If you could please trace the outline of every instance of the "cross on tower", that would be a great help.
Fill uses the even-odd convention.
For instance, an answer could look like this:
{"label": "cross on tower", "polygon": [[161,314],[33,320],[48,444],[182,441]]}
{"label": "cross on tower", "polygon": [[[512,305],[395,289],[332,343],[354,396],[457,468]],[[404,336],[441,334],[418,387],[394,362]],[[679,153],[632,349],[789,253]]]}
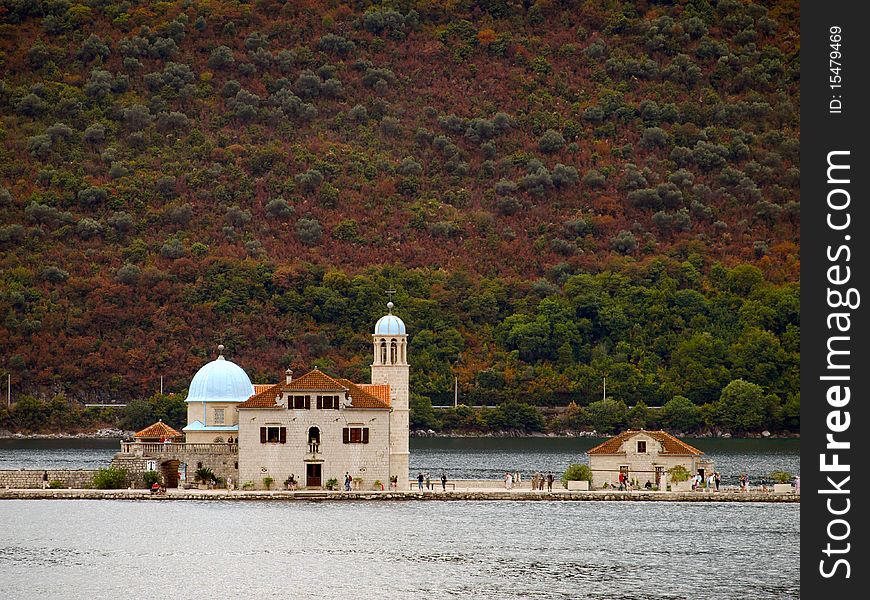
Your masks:
{"label": "cross on tower", "polygon": [[389,289],[384,292],[388,295],[389,299],[389,301],[392,301],[392,296],[397,293],[396,290],[392,289]]}

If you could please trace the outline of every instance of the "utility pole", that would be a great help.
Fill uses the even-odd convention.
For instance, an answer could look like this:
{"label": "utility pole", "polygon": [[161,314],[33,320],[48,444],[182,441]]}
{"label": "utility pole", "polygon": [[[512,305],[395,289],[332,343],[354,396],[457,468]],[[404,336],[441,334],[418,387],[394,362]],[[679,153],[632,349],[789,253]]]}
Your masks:
{"label": "utility pole", "polygon": [[7,373],[7,406],[10,410],[11,408],[11,373]]}
{"label": "utility pole", "polygon": [[160,379],[160,394],[163,395],[163,377],[161,374]]}
{"label": "utility pole", "polygon": [[454,408],[458,408],[458,377],[454,376]]}
{"label": "utility pole", "polygon": [[606,375],[603,379],[603,399],[606,400]]}

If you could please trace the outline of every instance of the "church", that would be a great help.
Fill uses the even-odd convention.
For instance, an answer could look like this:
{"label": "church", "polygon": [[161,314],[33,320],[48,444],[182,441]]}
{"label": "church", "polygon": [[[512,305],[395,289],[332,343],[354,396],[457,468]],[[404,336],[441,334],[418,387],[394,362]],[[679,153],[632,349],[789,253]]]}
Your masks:
{"label": "church", "polygon": [[[187,401],[187,416],[183,443],[145,444],[137,433],[137,443],[122,443],[122,453],[160,463],[161,471],[178,471],[178,481],[191,480],[195,467],[211,467],[217,475],[232,478],[236,487],[280,489],[291,476],[299,488],[322,488],[331,478],[341,483],[348,474],[358,489],[388,489],[392,480],[399,490],[409,489],[409,370],[405,322],[392,313],[393,302],[387,303],[388,313],[376,322],[372,339],[371,383],[357,383],[322,372],[316,367],[298,377],[288,368],[283,381],[269,385],[253,385],[242,367],[223,357],[223,346],[219,346],[219,357],[200,368],[191,381]],[[227,461],[227,450],[237,451],[237,461]]]}

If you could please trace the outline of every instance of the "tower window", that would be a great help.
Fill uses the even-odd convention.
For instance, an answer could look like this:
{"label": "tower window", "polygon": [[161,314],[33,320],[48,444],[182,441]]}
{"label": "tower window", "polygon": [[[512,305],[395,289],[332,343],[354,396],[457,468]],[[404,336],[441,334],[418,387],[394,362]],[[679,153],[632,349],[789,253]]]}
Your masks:
{"label": "tower window", "polygon": [[213,420],[215,425],[223,425],[225,421],[225,409],[221,408],[217,408],[213,410]]}
{"label": "tower window", "polygon": [[381,353],[381,364],[386,364],[387,362],[387,348],[386,341],[382,340],[380,345]]}
{"label": "tower window", "polygon": [[642,454],[647,452],[646,441],[638,441],[637,444],[637,453],[638,453]]}
{"label": "tower window", "polygon": [[397,351],[397,345],[395,340],[392,340],[390,347],[390,364],[397,364],[398,360]]}

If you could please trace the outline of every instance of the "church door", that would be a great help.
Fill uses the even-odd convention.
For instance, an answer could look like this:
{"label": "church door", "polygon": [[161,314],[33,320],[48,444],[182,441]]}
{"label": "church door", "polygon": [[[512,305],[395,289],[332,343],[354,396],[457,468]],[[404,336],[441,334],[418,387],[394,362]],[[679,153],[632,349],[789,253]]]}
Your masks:
{"label": "church door", "polygon": [[321,469],[322,465],[318,463],[308,463],[306,467],[306,487],[321,487],[322,485]]}

